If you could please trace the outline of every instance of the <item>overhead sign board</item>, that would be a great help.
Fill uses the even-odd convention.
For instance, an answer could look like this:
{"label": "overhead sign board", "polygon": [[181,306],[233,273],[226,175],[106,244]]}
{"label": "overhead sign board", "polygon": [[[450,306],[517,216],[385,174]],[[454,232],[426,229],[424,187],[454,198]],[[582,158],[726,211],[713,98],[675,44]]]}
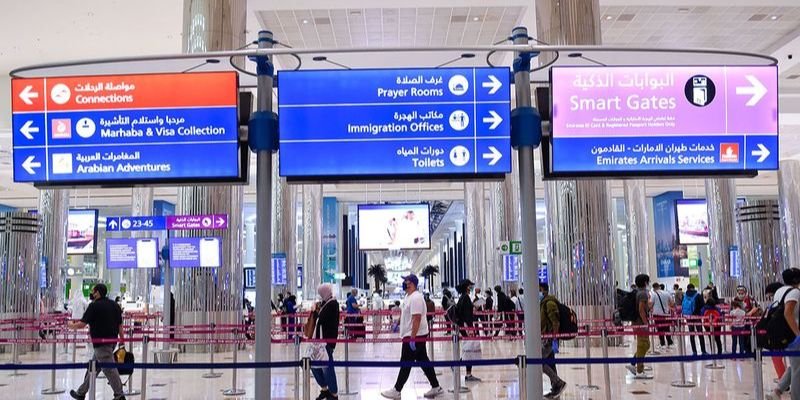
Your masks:
{"label": "overhead sign board", "polygon": [[158,240],[155,238],[135,238],[131,239],[121,238],[106,238],[106,265],[108,269],[153,269],[158,267]]}
{"label": "overhead sign board", "polygon": [[712,175],[754,175],[760,170],[776,170],[778,166],[778,101],[777,66],[660,66],[656,67],[554,67],[551,71],[552,111],[552,133],[543,150],[546,177]]}
{"label": "overhead sign board", "polygon": [[176,237],[169,240],[169,246],[170,266],[176,268],[185,268],[204,267],[213,268],[220,267],[222,262],[222,249],[221,245],[222,241],[220,237]]}
{"label": "overhead sign board", "polygon": [[12,100],[14,180],[45,186],[109,185],[116,186],[165,183],[236,182],[246,180],[247,150],[238,137],[238,77],[232,72],[205,73],[89,76],[75,77],[17,78],[12,80]]}
{"label": "overhead sign board", "polygon": [[455,68],[451,69],[396,69],[281,72],[279,76],[280,149],[281,155],[280,174],[292,180],[432,179],[436,177],[459,177],[464,178],[498,176],[510,172],[511,165],[510,124],[510,74],[508,68]]}
{"label": "overhead sign board", "polygon": [[193,230],[200,229],[223,230],[228,228],[228,214],[209,214],[207,215],[182,215],[160,216],[134,216],[108,217],[106,220],[106,231],[144,231],[167,230]]}

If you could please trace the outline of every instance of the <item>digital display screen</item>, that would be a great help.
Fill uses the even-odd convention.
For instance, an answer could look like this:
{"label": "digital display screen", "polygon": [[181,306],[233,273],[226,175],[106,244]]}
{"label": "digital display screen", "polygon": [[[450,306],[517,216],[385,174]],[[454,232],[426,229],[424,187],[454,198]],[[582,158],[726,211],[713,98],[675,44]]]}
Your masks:
{"label": "digital display screen", "polygon": [[158,240],[155,238],[106,238],[106,265],[108,269],[154,269],[158,267]]}
{"label": "digital display screen", "polygon": [[429,205],[424,203],[414,203],[412,204],[374,204],[358,205],[358,212],[359,250],[418,249],[430,249]]}
{"label": "digital display screen", "polygon": [[223,240],[219,237],[181,237],[181,238],[170,238],[170,266],[176,268],[190,268],[201,267],[216,268],[221,266],[222,258],[222,249],[221,244]]}
{"label": "digital display screen", "polygon": [[94,209],[71,209],[68,213],[67,250],[67,255],[91,255],[96,253],[97,224],[98,210]]}
{"label": "digital display screen", "polygon": [[679,244],[686,245],[704,245],[709,243],[709,232],[707,206],[705,199],[683,199],[681,200],[676,200],[676,218]]}

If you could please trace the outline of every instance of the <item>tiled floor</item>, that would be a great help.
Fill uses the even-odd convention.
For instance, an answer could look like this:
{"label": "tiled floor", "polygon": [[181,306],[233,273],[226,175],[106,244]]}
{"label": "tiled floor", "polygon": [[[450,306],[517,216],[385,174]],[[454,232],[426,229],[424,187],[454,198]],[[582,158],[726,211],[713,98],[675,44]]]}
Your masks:
{"label": "tiled floor", "polygon": [[[724,369],[714,370],[703,367],[709,362],[686,363],[687,377],[699,384],[693,389],[674,388],[669,384],[679,378],[678,364],[653,364],[655,379],[647,381],[632,380],[622,365],[610,365],[610,385],[613,399],[674,399],[753,400],[753,362],[749,361],[723,361]],[[224,399],[223,391],[231,386],[231,370],[224,370],[222,378],[206,379],[201,377],[205,371],[189,370],[162,371],[148,372],[147,399]],[[463,400],[519,399],[516,367],[476,367],[474,374],[483,379],[482,383],[467,385],[472,391],[459,397]],[[0,399],[69,399],[68,394],[46,396],[39,393],[50,384],[50,372],[28,371],[27,376],[11,377],[9,371],[1,371],[0,376]],[[372,400],[380,399],[380,391],[391,387],[396,379],[397,369],[353,368],[350,372],[350,390],[359,393],[341,398]],[[586,367],[582,365],[562,365],[558,370],[569,385],[561,399],[601,400],[605,398],[602,365],[592,366],[592,383],[601,387],[600,391],[581,388],[588,383]],[[399,344],[358,344],[350,346],[350,359],[396,361],[399,357]],[[293,370],[274,370],[272,376],[272,399],[295,399],[295,375]],[[520,353],[522,346],[520,342],[499,341],[483,343],[484,358],[508,358]],[[422,372],[415,369],[403,393],[403,400],[420,399],[429,386]],[[67,389],[76,387],[83,376],[83,371],[57,371],[57,388]],[[239,386],[246,390],[246,394],[235,399],[254,399],[253,370],[243,370],[238,373]],[[28,353],[20,359],[25,363],[46,363],[50,361],[50,351]],[[273,347],[273,358],[283,360],[292,359],[294,352],[293,345]],[[435,351],[436,359],[443,360],[452,357],[449,343],[437,343]],[[208,354],[181,354],[178,362],[208,362]],[[454,386],[450,369],[439,369],[442,387],[449,389]],[[111,392],[105,380],[99,379],[97,399],[111,399]],[[764,380],[771,388],[775,373],[770,362],[764,362]],[[584,355],[584,349],[566,348],[559,357],[580,357]],[[610,356],[630,356],[630,347],[610,348]],[[72,362],[72,355],[59,348],[58,363]],[[252,349],[248,348],[237,355],[240,361],[252,361]],[[216,353],[216,362],[232,362],[232,353]],[[345,391],[344,370],[340,369],[338,373],[340,391]],[[133,379],[135,390],[141,387],[141,374],[136,372]],[[336,358],[342,359],[345,351],[341,345],[337,349]],[[9,362],[9,354],[1,354],[0,362]],[[318,387],[312,382],[312,399],[318,392]],[[593,355],[601,354],[599,349],[593,349]],[[448,392],[442,399],[454,398]],[[140,352],[140,346],[135,346],[135,352]]]}

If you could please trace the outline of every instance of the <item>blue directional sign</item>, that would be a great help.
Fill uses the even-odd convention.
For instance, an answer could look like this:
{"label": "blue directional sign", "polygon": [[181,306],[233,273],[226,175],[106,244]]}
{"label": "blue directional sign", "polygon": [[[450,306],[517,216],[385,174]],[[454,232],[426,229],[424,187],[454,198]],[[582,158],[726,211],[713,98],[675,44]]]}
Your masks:
{"label": "blue directional sign", "polygon": [[246,180],[246,148],[239,139],[237,102],[238,98],[238,83],[236,73],[209,73],[129,75],[13,79],[12,84],[12,109],[14,180],[46,186],[113,185],[164,183],[236,182]]}
{"label": "blue directional sign", "polygon": [[166,230],[166,217],[162,216],[128,216],[126,217],[109,217],[106,221],[106,231],[145,231]]}
{"label": "blue directional sign", "polygon": [[280,174],[292,180],[332,180],[398,178],[429,178],[433,176],[474,177],[495,176],[510,172],[510,71],[506,68],[454,68],[450,69],[425,69],[298,71],[281,72],[279,78],[280,151],[281,155]]}

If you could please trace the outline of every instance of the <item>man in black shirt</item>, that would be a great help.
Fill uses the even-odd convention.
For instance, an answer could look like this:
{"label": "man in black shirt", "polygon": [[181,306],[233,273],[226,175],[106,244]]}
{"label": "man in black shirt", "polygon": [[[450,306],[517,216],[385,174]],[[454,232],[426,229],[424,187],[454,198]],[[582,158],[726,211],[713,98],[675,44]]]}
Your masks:
{"label": "man in black shirt", "polygon": [[[88,307],[80,321],[69,321],[68,329],[78,330],[89,326],[90,337],[93,341],[94,355],[93,359],[100,363],[116,363],[113,354],[117,337],[122,341],[122,311],[118,304],[107,298],[107,287],[103,284],[96,284],[91,292],[90,297],[93,301]],[[122,383],[117,368],[103,368],[102,370],[114,392],[113,400],[125,400]],[[97,378],[87,371],[82,385],[76,390],[71,390],[70,395],[73,399],[84,400],[89,389],[91,380]]]}

